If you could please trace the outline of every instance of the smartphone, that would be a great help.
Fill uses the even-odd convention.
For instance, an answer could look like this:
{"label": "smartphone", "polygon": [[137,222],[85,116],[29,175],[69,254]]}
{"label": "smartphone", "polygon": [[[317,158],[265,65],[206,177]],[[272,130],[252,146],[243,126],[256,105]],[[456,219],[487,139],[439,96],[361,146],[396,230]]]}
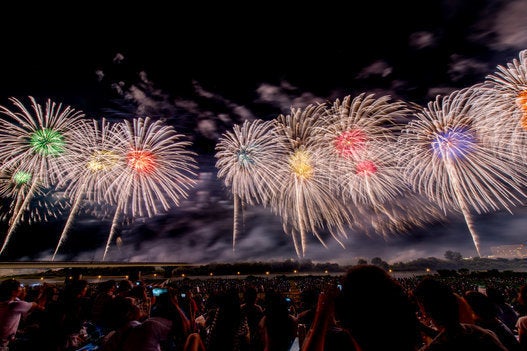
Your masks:
{"label": "smartphone", "polygon": [[287,297],[286,296],[285,301],[289,303],[290,301],[291,303],[291,298]]}
{"label": "smartphone", "polygon": [[337,287],[339,291],[342,291],[342,285],[340,284],[338,284]]}
{"label": "smartphone", "polygon": [[168,292],[168,289],[166,288],[153,288],[152,291],[153,296],[158,296],[160,295]]}
{"label": "smartphone", "polygon": [[182,293],[180,294],[181,298],[186,298],[186,294],[184,293]]}

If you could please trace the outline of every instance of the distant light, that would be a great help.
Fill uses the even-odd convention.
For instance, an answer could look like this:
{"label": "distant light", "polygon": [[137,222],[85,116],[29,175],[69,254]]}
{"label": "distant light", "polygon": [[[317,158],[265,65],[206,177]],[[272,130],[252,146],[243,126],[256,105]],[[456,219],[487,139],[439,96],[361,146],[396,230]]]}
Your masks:
{"label": "distant light", "polygon": [[183,273],[182,272],[181,277],[185,277],[185,274]]}
{"label": "distant light", "polygon": [[389,269],[389,273],[392,273],[394,271],[391,269]]}
{"label": "distant light", "polygon": [[69,276],[68,279],[72,280],[74,278],[71,276]]}
{"label": "distant light", "polygon": [[297,273],[298,271],[296,269],[292,272]]}
{"label": "distant light", "polygon": [[328,270],[325,270],[326,275],[328,272]]}
{"label": "distant light", "polygon": [[268,275],[271,273],[268,271],[266,271],[265,274]]}
{"label": "distant light", "polygon": [[155,273],[152,275],[155,277],[158,275]]}
{"label": "distant light", "polygon": [[127,275],[126,274],[125,279],[129,279],[129,276]]}
{"label": "distant light", "polygon": [[40,280],[44,280],[44,277],[41,277]]}
{"label": "distant light", "polygon": [[240,272],[238,270],[237,275],[240,275]]}
{"label": "distant light", "polygon": [[430,272],[430,268],[426,268],[426,272]]}
{"label": "distant light", "polygon": [[212,276],[213,276],[213,275],[212,271],[209,275]]}
{"label": "distant light", "polygon": [[103,277],[100,275],[99,274],[98,279],[101,279]]}

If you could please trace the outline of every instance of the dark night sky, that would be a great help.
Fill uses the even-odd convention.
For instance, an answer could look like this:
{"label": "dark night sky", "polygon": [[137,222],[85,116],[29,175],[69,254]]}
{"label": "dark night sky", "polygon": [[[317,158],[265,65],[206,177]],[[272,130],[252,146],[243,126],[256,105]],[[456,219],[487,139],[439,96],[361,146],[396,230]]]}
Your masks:
{"label": "dark night sky", "polygon": [[[110,7],[74,3],[69,7],[20,4],[16,9],[4,7],[0,31],[2,46],[0,57],[0,104],[9,105],[8,98],[33,96],[43,103],[48,98],[83,111],[90,117],[127,118],[144,115],[166,119],[181,132],[192,136],[196,150],[200,155],[200,184],[186,203],[168,214],[123,225],[121,246],[112,248],[109,260],[198,262],[297,258],[292,243],[282,231],[280,221],[265,209],[253,207],[248,213],[246,229],[234,254],[231,250],[232,209],[228,195],[216,178],[212,154],[219,135],[247,119],[271,119],[294,108],[369,91],[424,105],[436,96],[480,82],[498,66],[506,64],[527,48],[527,1],[451,0],[425,1],[376,1],[352,2],[348,5],[293,3],[286,9],[284,3],[254,2],[231,5],[197,2],[182,8],[179,3],[151,2]],[[442,257],[445,250],[461,251],[466,257],[476,254],[462,217],[386,241],[353,233],[345,251],[330,240],[326,250],[314,238],[307,248],[306,259],[348,262],[357,258],[378,256],[391,261],[430,256]],[[28,260],[49,259],[63,223],[60,219],[55,221],[20,228],[12,240],[6,259]],[[98,260],[104,248],[109,222],[86,216],[79,218],[64,248],[62,260]],[[506,213],[475,217],[484,246],[524,242],[525,209],[518,209],[514,215]]]}

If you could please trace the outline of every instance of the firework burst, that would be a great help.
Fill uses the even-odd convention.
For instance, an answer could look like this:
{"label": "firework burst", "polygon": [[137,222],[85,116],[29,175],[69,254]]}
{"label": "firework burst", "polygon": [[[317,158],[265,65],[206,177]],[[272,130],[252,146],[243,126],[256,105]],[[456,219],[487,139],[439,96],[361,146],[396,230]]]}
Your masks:
{"label": "firework burst", "polygon": [[75,142],[71,147],[72,151],[61,162],[66,175],[59,186],[64,185],[64,193],[72,202],[72,207],[52,257],[54,260],[70,229],[83,201],[91,203],[100,204],[105,201],[105,196],[112,181],[123,167],[124,159],[120,157],[117,151],[117,146],[119,141],[116,137],[116,124],[110,124],[105,118],[100,121],[94,120],[84,120],[80,122],[73,134]]}
{"label": "firework burst", "polygon": [[281,115],[277,117],[277,130],[288,138],[288,162],[282,165],[286,171],[286,177],[279,184],[278,195],[272,203],[272,210],[282,218],[283,230],[292,236],[296,252],[299,257],[304,257],[307,240],[306,236],[309,231],[325,246],[324,241],[319,233],[323,228],[328,229],[335,240],[343,246],[342,239],[347,237],[345,231],[345,226],[351,222],[351,215],[343,204],[330,187],[332,180],[331,164],[322,152],[317,148],[314,124],[317,119],[326,112],[326,107],[323,103],[319,105],[310,105],[303,109],[292,109],[290,116]]}
{"label": "firework burst", "polygon": [[490,129],[478,128],[476,121],[478,115],[473,107],[478,105],[478,90],[471,87],[453,93],[444,97],[439,96],[424,109],[416,114],[416,119],[408,123],[399,138],[401,149],[399,158],[407,176],[415,191],[426,196],[444,210],[453,209],[463,214],[479,256],[481,256],[481,245],[472,220],[471,209],[479,213],[505,208],[510,211],[510,207],[519,204],[524,196],[517,185],[519,175],[514,171],[514,165],[509,158],[500,157],[488,144]]}
{"label": "firework burst", "polygon": [[1,209],[2,207],[1,219],[7,221],[9,225],[12,225],[14,219],[13,214],[20,212],[19,222],[26,222],[29,224],[48,220],[52,218],[56,218],[67,206],[63,198],[59,196],[55,196],[53,189],[46,189],[38,185],[34,188],[34,193],[30,202],[26,202],[26,208],[21,209],[30,188],[32,177],[32,173],[19,169],[4,169],[0,175],[0,197],[2,200]]}
{"label": "firework burst", "polygon": [[23,202],[14,213],[0,253],[4,253],[9,240],[29,203],[37,190],[40,186],[49,187],[58,181],[64,174],[59,162],[69,151],[71,136],[78,122],[84,115],[68,106],[64,108],[48,99],[44,110],[33,97],[29,97],[31,104],[32,111],[28,110],[21,101],[15,98],[9,99],[17,109],[13,111],[0,105],[0,114],[5,115],[0,120],[0,160],[3,169],[18,168],[31,174],[31,179]]}
{"label": "firework burst", "polygon": [[399,169],[396,157],[396,143],[397,139],[394,132],[400,127],[394,122],[400,120],[411,111],[404,102],[392,102],[388,96],[376,98],[372,95],[361,94],[353,99],[349,96],[345,97],[342,102],[337,99],[331,108],[316,121],[315,125],[317,136],[317,143],[326,153],[326,158],[330,161],[336,183],[332,185],[335,189],[340,189],[341,196],[347,201],[358,206],[380,206],[388,200],[393,200],[409,189]]}
{"label": "firework burst", "polygon": [[166,125],[161,120],[153,121],[149,118],[135,118],[131,121],[125,120],[117,126],[116,136],[119,140],[117,148],[117,154],[126,160],[123,167],[108,188],[107,194],[109,201],[116,204],[116,209],[103,257],[105,259],[114,235],[120,214],[130,215],[134,217],[152,216],[175,206],[179,206],[180,199],[188,197],[189,190],[194,187],[197,167],[196,154],[188,149],[190,142],[185,140],[183,135],[177,134],[173,127]]}
{"label": "firework burst", "polygon": [[266,206],[277,196],[278,186],[283,178],[283,168],[281,164],[285,163],[287,153],[285,136],[276,132],[274,121],[253,120],[255,121],[246,121],[241,125],[235,125],[232,131],[225,133],[216,145],[216,167],[218,171],[218,178],[223,179],[225,186],[231,190],[234,200],[233,251],[239,231],[239,212],[245,203],[252,205],[259,204]]}
{"label": "firework burst", "polygon": [[513,159],[518,155],[527,161],[527,50],[524,50],[519,53],[519,59],[515,59],[506,66],[498,65],[495,73],[487,76],[485,89],[481,88],[482,94],[486,95],[485,103],[481,105],[480,117],[481,122],[485,128],[489,128],[495,131],[492,141],[499,148],[499,152],[505,155],[509,153]]}

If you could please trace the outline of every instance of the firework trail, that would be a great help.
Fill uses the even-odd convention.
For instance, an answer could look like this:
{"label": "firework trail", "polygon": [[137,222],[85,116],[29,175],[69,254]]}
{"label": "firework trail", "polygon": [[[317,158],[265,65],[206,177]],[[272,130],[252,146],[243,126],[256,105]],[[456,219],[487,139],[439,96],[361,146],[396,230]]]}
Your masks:
{"label": "firework trail", "polygon": [[253,120],[255,121],[246,121],[241,125],[234,125],[233,130],[223,134],[216,146],[216,167],[218,171],[218,178],[223,179],[225,186],[229,188],[234,199],[233,251],[235,249],[236,239],[239,233],[238,225],[239,221],[240,206],[246,203],[252,205],[260,204],[266,206],[277,196],[278,185],[284,178],[282,165],[286,162],[287,152],[286,146],[287,140],[283,134],[277,134],[273,121]]}
{"label": "firework trail", "polygon": [[5,115],[0,120],[0,159],[3,169],[15,168],[19,165],[23,171],[31,173],[32,176],[27,187],[27,191],[22,202],[12,217],[0,254],[4,252],[11,236],[22,217],[24,211],[40,186],[48,187],[60,180],[63,174],[59,164],[60,159],[69,152],[69,144],[71,140],[71,135],[77,124],[84,114],[69,107],[62,108],[62,104],[57,104],[48,99],[44,111],[33,97],[29,97],[31,104],[32,112],[27,109],[20,100],[13,98],[9,99],[19,111],[12,111],[0,105],[0,114]]}
{"label": "firework trail", "polygon": [[479,116],[473,107],[484,102],[480,100],[479,91],[472,86],[443,97],[439,96],[420,112],[416,114],[416,119],[408,123],[399,137],[401,148],[399,158],[406,174],[415,191],[428,197],[446,212],[449,208],[462,212],[479,256],[481,256],[481,247],[478,234],[475,229],[471,213],[472,208],[478,213],[504,208],[510,211],[510,207],[521,203],[520,198],[525,196],[516,184],[520,175],[513,171],[514,164],[509,157],[502,157],[489,146],[489,135],[493,130],[478,127],[476,120]]}
{"label": "firework trail", "polygon": [[72,151],[61,162],[66,175],[59,186],[65,186],[64,194],[72,200],[72,207],[54,252],[51,261],[55,260],[58,250],[64,242],[83,201],[100,204],[104,202],[104,198],[111,183],[123,166],[124,159],[120,158],[117,152],[118,139],[116,137],[116,124],[110,124],[104,117],[100,122],[96,120],[82,120],[73,134],[75,142],[71,146]]}
{"label": "firework trail", "polygon": [[125,164],[108,188],[107,196],[111,197],[109,201],[116,204],[116,210],[102,260],[104,261],[110,247],[121,214],[128,214],[134,217],[153,216],[162,210],[167,211],[173,206],[179,206],[180,198],[186,198],[190,189],[195,186],[197,165],[195,153],[187,149],[191,142],[183,140],[184,136],[176,133],[173,127],[169,126],[158,120],[154,121],[148,118],[135,118],[131,121],[125,120],[117,126],[116,137],[120,140],[117,150],[118,155],[126,160]]}
{"label": "firework trail", "polygon": [[307,240],[306,236],[309,231],[326,247],[325,243],[319,233],[320,229],[326,228],[337,242],[344,247],[341,239],[346,237],[344,226],[351,222],[351,216],[349,212],[330,187],[333,175],[330,162],[317,147],[315,129],[312,124],[326,112],[326,107],[323,103],[318,105],[310,105],[303,109],[292,109],[290,116],[281,115],[277,117],[277,131],[288,138],[288,160],[283,166],[287,170],[286,178],[278,184],[279,188],[278,195],[272,203],[272,210],[281,217],[285,233],[291,234],[295,248],[298,257],[304,257]]}

